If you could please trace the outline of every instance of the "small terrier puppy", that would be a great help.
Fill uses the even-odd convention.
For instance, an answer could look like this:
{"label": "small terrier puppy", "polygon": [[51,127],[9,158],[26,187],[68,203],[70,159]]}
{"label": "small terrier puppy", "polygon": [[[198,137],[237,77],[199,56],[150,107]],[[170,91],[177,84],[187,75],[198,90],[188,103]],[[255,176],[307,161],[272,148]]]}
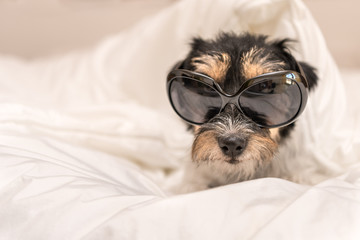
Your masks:
{"label": "small terrier puppy", "polygon": [[273,176],[272,171],[275,167],[276,155],[279,147],[289,136],[295,125],[294,121],[305,108],[308,90],[312,90],[316,86],[318,78],[313,67],[303,62],[297,62],[288,49],[289,39],[275,40],[269,40],[267,36],[246,33],[238,35],[233,33],[221,33],[215,40],[206,40],[199,38],[193,38],[191,45],[191,50],[185,59],[179,62],[168,75],[167,82],[167,88],[170,101],[176,113],[188,123],[195,136],[192,148],[192,161],[186,168],[182,192],[195,191],[262,177]]}

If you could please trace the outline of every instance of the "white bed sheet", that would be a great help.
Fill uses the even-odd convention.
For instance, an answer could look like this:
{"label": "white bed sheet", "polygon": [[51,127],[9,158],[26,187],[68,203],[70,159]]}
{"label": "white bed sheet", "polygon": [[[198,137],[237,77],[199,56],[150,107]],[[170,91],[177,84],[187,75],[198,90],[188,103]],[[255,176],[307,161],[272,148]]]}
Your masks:
{"label": "white bed sheet", "polygon": [[[356,92],[346,94],[344,83],[315,22],[302,2],[287,0],[227,0],[184,0],[127,30],[102,42],[95,49],[30,62],[7,56],[0,56],[0,239],[7,239],[360,239],[360,169],[359,162],[360,124],[355,107],[347,107],[356,103]],[[293,148],[292,152],[281,150],[288,161],[290,171],[302,184],[293,183],[282,179],[268,178],[245,182],[190,194],[173,196],[166,190],[168,185],[176,183],[184,162],[189,160],[192,136],[170,108],[166,98],[165,81],[167,69],[187,53],[190,36],[197,35],[208,37],[214,36],[219,30],[240,32],[245,31],[268,34],[274,37],[287,37],[299,40],[297,57],[316,66],[320,79],[318,88],[311,96],[306,110],[298,122],[294,137],[288,142]]]}

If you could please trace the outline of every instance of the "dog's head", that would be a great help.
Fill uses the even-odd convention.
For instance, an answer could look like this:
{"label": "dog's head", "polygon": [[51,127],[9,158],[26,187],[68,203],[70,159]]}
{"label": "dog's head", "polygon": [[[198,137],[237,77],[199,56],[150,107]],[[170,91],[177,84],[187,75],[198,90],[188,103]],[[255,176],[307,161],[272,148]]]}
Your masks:
{"label": "dog's head", "polygon": [[[199,164],[209,164],[224,172],[237,172],[244,179],[251,178],[258,168],[270,162],[282,142],[289,134],[294,126],[294,122],[290,121],[285,124],[275,125],[267,127],[266,123],[261,124],[262,115],[256,111],[248,111],[237,95],[242,88],[246,89],[247,83],[250,87],[247,94],[257,95],[257,98],[275,96],[278,90],[289,86],[278,84],[265,80],[268,73],[282,73],[288,70],[302,73],[307,79],[304,84],[307,89],[311,89],[316,85],[317,77],[312,67],[305,63],[296,61],[287,47],[289,40],[269,41],[266,36],[247,34],[239,35],[222,33],[214,40],[207,41],[200,38],[192,39],[192,48],[185,60],[178,64],[177,68],[189,70],[188,74],[196,73],[200,76],[186,76],[196,78],[197,82],[206,81],[210,91],[217,87],[222,94],[229,97],[218,97],[217,101],[223,101],[230,98],[226,104],[222,104],[221,111],[215,109],[216,114],[210,114],[208,119],[200,124],[192,125],[195,134],[195,138],[192,149],[192,155],[193,161]],[[214,100],[209,92],[207,100],[196,101],[196,98],[184,97],[179,105],[194,104],[194,108],[203,108],[198,104],[207,104],[211,105]],[[261,94],[255,93],[264,83],[267,93]],[[279,102],[278,108],[293,108]],[[287,93],[286,98],[301,98],[301,96],[291,96]],[[255,107],[255,109],[267,108],[265,105]],[[257,81],[261,82],[253,87],[252,83]],[[263,103],[259,101],[259,105],[266,104],[266,99]],[[197,84],[192,84],[191,88],[196,88]],[[290,84],[296,85],[290,78]],[[213,86],[211,82],[209,78],[214,81]],[[203,95],[197,91],[196,95]],[[235,100],[230,97],[236,95]],[[186,119],[190,122],[197,122],[192,120]],[[209,108],[209,114],[213,110]],[[185,81],[183,85],[189,84]],[[255,79],[253,82],[248,79]],[[269,107],[266,111],[272,110]],[[279,89],[275,89],[275,84]],[[270,115],[275,113],[265,113]]]}

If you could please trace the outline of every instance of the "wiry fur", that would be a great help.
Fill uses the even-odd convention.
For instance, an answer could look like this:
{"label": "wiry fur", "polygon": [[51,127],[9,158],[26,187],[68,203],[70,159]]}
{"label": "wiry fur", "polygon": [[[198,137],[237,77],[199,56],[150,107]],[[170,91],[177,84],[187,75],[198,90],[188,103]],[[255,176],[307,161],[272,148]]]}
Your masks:
{"label": "wiry fur", "polygon": [[[276,157],[279,146],[286,140],[294,126],[294,123],[278,129],[261,128],[232,105],[228,105],[223,111],[209,121],[199,127],[193,127],[195,138],[192,149],[192,160],[187,169],[184,183],[185,187],[182,191],[188,191],[199,190],[261,177],[272,176],[275,168],[281,168],[281,164]],[[181,68],[198,72],[212,77],[227,94],[235,94],[246,80],[265,73],[283,70],[296,70],[296,61],[287,47],[289,40],[271,41],[265,36],[248,34],[238,35],[230,33],[222,33],[214,40],[204,40],[196,37],[191,44],[192,49],[182,64]],[[244,149],[239,155],[235,156],[226,155],[219,145],[219,138],[234,136],[246,142]],[[308,79],[309,90],[316,86],[317,78],[313,68],[306,63],[300,62]]]}

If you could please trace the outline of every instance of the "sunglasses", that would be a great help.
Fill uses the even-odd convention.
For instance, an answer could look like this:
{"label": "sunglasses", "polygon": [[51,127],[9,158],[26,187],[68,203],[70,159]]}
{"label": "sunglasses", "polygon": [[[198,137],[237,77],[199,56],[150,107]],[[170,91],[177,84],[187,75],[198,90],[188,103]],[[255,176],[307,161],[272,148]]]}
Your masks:
{"label": "sunglasses", "polygon": [[221,113],[228,104],[234,104],[239,110],[239,111],[249,118],[259,126],[265,128],[269,128],[282,127],[292,123],[303,111],[306,105],[308,95],[307,90],[308,86],[307,81],[300,65],[297,64],[299,72],[286,70],[263,74],[248,80],[242,84],[238,92],[234,95],[230,95],[224,92],[216,81],[207,75],[179,68],[182,63],[178,63],[175,67],[167,76],[167,90],[170,102],[176,113],[183,119],[191,124],[201,125],[207,122],[218,114]]}

